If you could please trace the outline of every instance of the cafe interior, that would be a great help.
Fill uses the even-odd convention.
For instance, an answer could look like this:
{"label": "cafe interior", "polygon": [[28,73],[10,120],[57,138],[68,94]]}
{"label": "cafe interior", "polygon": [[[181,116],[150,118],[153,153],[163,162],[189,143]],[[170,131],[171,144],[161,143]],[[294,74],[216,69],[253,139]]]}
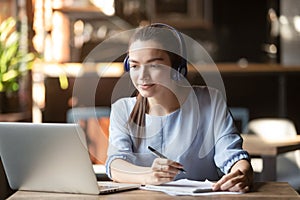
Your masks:
{"label": "cafe interior", "polygon": [[[95,165],[104,163],[106,154],[110,107],[115,100],[129,94],[115,90],[115,85],[126,84],[132,90],[123,66],[123,61],[126,56],[128,38],[125,32],[152,23],[164,23],[173,27],[194,43],[186,46],[190,55],[187,80],[193,85],[208,85],[222,90],[237,127],[244,139],[245,147],[252,157],[251,161],[255,172],[255,180],[287,182],[299,193],[300,189],[300,140],[298,132],[300,131],[300,55],[300,2],[296,0],[248,0],[244,1],[232,0],[68,0],[0,0],[0,35],[1,39],[0,54],[0,122],[64,123],[71,123],[80,121],[88,137],[95,137],[103,139],[92,143],[94,156],[90,156]],[[23,59],[13,73],[9,69],[10,62],[4,44],[7,25],[3,25],[8,19],[16,21],[13,28],[19,34],[17,47],[27,59]],[[4,199],[15,191],[10,190],[2,164],[0,170],[0,199]],[[96,124],[91,122],[91,118],[97,118]],[[205,59],[198,55],[205,54]]]}

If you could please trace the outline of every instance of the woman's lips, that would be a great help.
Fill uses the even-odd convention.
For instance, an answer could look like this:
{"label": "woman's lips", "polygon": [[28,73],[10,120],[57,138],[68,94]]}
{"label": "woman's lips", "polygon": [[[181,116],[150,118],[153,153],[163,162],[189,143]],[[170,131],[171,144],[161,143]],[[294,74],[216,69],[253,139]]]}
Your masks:
{"label": "woman's lips", "polygon": [[155,85],[153,84],[141,84],[143,85],[139,85],[139,89],[140,88],[144,90],[146,90],[152,87],[153,86]]}

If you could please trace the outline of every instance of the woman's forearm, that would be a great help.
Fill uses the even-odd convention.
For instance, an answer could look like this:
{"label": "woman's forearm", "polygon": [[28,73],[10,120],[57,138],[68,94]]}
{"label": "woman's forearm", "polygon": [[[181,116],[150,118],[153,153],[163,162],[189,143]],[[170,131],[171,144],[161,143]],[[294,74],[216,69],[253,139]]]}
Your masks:
{"label": "woman's forearm", "polygon": [[144,167],[138,166],[121,159],[116,159],[112,161],[110,167],[111,172],[111,176],[114,181],[121,182],[144,184],[146,184],[147,181],[146,180],[147,175],[151,174],[152,171],[150,167]]}

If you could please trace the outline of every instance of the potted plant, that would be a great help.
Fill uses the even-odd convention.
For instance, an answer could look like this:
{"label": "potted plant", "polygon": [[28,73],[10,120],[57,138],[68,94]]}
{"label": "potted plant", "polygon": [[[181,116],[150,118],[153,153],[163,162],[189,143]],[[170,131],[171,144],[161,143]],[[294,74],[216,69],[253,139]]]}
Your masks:
{"label": "potted plant", "polygon": [[29,74],[27,73],[31,70],[35,55],[32,53],[28,53],[26,48],[22,48],[21,43],[21,34],[17,31],[16,26],[16,21],[12,16],[3,21],[0,25],[0,112],[7,112],[6,106],[5,104],[11,100],[7,100],[7,98],[17,95],[20,88],[20,84],[24,78]]}

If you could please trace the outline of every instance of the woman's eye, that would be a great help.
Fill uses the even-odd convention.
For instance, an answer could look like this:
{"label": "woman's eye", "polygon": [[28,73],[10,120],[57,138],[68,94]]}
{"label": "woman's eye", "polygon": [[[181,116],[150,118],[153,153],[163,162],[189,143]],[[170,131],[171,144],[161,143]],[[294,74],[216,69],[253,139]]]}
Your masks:
{"label": "woman's eye", "polygon": [[136,68],[138,66],[136,65],[130,65],[130,68]]}
{"label": "woman's eye", "polygon": [[151,64],[149,65],[151,68],[155,68],[159,66],[158,64]]}

